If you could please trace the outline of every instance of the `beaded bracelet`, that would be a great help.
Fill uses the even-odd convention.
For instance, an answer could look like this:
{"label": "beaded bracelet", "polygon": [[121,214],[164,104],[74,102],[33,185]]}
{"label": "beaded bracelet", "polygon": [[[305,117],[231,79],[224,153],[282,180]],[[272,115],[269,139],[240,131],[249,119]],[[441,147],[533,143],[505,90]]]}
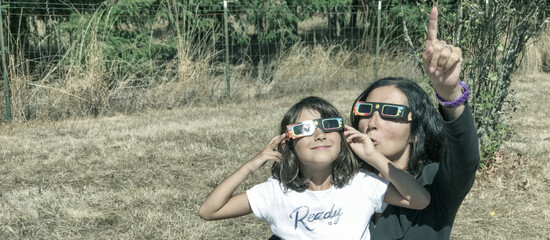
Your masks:
{"label": "beaded bracelet", "polygon": [[455,108],[465,103],[469,97],[469,90],[466,84],[461,81],[459,82],[460,86],[464,89],[464,91],[460,97],[455,100],[451,102],[448,102],[444,100],[436,93],[436,98],[438,99],[439,103],[442,107],[449,108]]}

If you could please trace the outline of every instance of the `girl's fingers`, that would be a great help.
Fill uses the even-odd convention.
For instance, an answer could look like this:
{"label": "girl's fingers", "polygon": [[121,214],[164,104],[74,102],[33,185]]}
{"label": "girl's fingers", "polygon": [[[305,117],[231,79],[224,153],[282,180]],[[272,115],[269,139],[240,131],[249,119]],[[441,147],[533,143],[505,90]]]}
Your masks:
{"label": "girl's fingers", "polygon": [[267,160],[272,160],[276,162],[280,162],[282,158],[282,155],[278,152],[274,152],[276,151],[272,152],[271,153],[267,158]]}
{"label": "girl's fingers", "polygon": [[266,147],[266,149],[276,149],[276,148],[286,137],[286,133],[284,133],[279,135],[278,135],[272,138]]}
{"label": "girl's fingers", "polygon": [[285,138],[286,134],[287,133],[283,133],[283,134],[278,135],[272,138],[268,144],[269,145],[275,145],[275,146],[277,145]]}

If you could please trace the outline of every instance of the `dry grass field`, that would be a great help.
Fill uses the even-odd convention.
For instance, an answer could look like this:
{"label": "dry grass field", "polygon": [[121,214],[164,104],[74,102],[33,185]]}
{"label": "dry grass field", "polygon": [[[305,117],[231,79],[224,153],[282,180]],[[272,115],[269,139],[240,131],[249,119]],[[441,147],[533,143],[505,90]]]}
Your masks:
{"label": "dry grass field", "polygon": [[[260,151],[271,137],[277,133],[278,124],[286,110],[299,99],[311,95],[321,96],[334,104],[340,111],[346,122],[353,99],[369,84],[366,80],[372,76],[372,61],[367,61],[357,69],[346,69],[344,62],[362,59],[332,53],[332,49],[309,49],[310,53],[305,53],[302,47],[288,53],[287,59],[271,72],[272,84],[250,86],[243,75],[235,74],[235,95],[231,101],[191,101],[182,108],[167,110],[141,110],[136,113],[103,115],[97,117],[57,121],[37,120],[25,123],[17,122],[0,124],[0,239],[265,239],[272,234],[268,226],[251,215],[234,219],[210,222],[202,221],[197,214],[198,208],[208,193],[223,179]],[[550,73],[537,73],[523,67],[511,83],[519,104],[510,123],[515,136],[505,143],[494,164],[480,172],[472,190],[459,211],[452,234],[452,239],[550,239],[550,110]],[[410,59],[382,59],[380,72],[417,79],[422,79]],[[240,192],[269,177],[269,166],[265,166],[242,185]],[[136,100],[145,109],[149,109],[145,103],[170,100],[172,96],[162,89],[149,97]],[[540,69],[541,61],[530,64]],[[65,106],[53,104],[50,109]]]}
{"label": "dry grass field", "polygon": [[[279,121],[288,107],[304,96],[311,95],[322,96],[336,105],[343,115],[347,117],[351,101],[362,90],[358,88],[315,92],[274,99],[251,99],[247,101],[195,106],[173,110],[151,111],[138,114],[56,122],[15,123],[0,125],[0,239],[265,239],[271,234],[268,226],[251,215],[229,220],[206,222],[197,217],[198,207],[213,187],[259,151],[270,138],[276,134]],[[550,216],[550,96],[550,74],[536,73],[516,76],[513,86],[520,104],[511,123],[516,134],[505,145],[495,165],[478,175],[476,183],[460,209],[452,234],[452,239],[548,239]],[[266,179],[270,173],[266,165],[262,170],[250,177],[239,192]]]}

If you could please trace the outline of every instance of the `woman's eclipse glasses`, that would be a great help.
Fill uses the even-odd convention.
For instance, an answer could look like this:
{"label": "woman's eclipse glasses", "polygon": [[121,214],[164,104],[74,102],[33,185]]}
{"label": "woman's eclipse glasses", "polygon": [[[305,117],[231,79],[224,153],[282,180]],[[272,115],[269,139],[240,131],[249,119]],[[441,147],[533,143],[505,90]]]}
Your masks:
{"label": "woman's eclipse glasses", "polygon": [[339,117],[333,118],[322,118],[304,121],[303,122],[287,125],[287,129],[288,137],[294,139],[303,137],[308,136],[312,136],[317,128],[321,129],[324,133],[331,132],[340,131],[344,129],[343,119]]}
{"label": "woman's eclipse glasses", "polygon": [[408,122],[412,121],[412,114],[410,108],[406,106],[386,103],[370,102],[361,101],[357,101],[354,106],[353,111],[354,115],[358,116],[371,117],[376,110],[378,112],[381,118],[386,119],[403,120]]}

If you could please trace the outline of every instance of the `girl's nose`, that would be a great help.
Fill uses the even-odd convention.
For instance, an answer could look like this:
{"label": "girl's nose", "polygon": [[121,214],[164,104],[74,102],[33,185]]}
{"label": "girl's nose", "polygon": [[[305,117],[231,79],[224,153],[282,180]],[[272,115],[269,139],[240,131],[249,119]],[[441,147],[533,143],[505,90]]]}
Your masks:
{"label": "girl's nose", "polygon": [[326,139],[326,135],[320,128],[316,128],[316,130],[314,132],[314,139],[317,140],[324,140]]}

